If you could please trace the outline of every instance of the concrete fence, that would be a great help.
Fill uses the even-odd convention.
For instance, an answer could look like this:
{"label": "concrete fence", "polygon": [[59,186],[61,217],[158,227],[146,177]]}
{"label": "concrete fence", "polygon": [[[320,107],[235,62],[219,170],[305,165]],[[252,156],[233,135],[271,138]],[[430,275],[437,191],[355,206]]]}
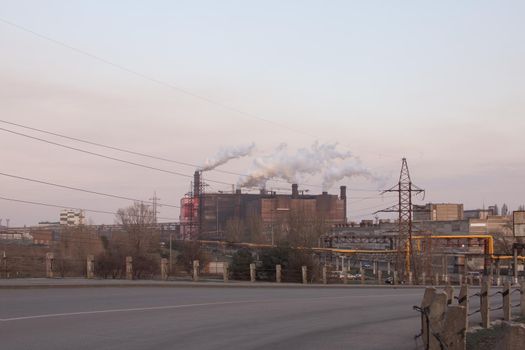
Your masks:
{"label": "concrete fence", "polygon": [[[465,284],[461,286],[457,298],[455,294],[454,289],[451,285],[447,285],[442,292],[433,287],[426,288],[421,305],[413,308],[421,313],[421,332],[415,338],[421,338],[425,349],[433,350],[437,349],[464,350],[466,346],[466,332],[469,328],[469,318],[479,313],[481,318],[481,326],[488,329],[491,324],[491,311],[502,310],[504,321],[512,321],[512,308],[519,308],[521,317],[525,317],[525,282],[519,287],[512,287],[509,280],[501,289],[491,294],[491,284],[489,280],[483,281],[480,291],[469,295],[469,286]],[[472,298],[479,298],[480,307],[476,310],[471,310],[470,303]],[[511,296],[515,293],[520,293],[520,303],[513,305]],[[495,302],[498,306],[491,307]]]}

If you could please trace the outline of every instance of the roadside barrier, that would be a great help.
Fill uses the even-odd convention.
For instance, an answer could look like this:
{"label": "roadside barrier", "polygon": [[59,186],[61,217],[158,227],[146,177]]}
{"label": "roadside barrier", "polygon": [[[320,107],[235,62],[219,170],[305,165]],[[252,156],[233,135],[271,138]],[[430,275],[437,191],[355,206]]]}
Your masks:
{"label": "roadside barrier", "polygon": [[[442,292],[433,287],[426,288],[421,305],[412,308],[421,314],[421,332],[415,336],[415,340],[421,339],[426,350],[464,350],[466,346],[466,332],[469,328],[469,318],[479,313],[481,317],[481,327],[486,328],[490,327],[491,321],[491,311],[503,310],[503,320],[510,321],[512,317],[512,309],[520,307],[520,315],[525,318],[525,282],[518,286],[513,286],[507,281],[501,290],[490,294],[491,283],[488,279],[482,283],[480,292],[469,295],[469,285],[462,285],[458,295],[454,297],[454,288],[448,284]],[[480,301],[480,308],[470,312],[470,299],[478,297]],[[491,299],[501,295],[501,303],[491,308]],[[512,304],[511,296],[517,293],[521,294],[519,303]],[[453,305],[455,299],[458,303]]]}

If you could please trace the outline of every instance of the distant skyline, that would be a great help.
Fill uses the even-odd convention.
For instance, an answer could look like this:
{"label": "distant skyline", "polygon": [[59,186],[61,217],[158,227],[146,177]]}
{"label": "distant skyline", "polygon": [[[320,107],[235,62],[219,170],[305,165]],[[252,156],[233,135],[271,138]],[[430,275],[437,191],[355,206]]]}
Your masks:
{"label": "distant skyline", "polygon": [[[116,2],[26,1],[1,1],[0,40],[2,51],[0,70],[0,119],[186,163],[202,165],[222,148],[256,144],[253,155],[221,165],[222,170],[243,174],[253,169],[253,159],[271,155],[284,142],[290,154],[314,144],[337,144],[339,152],[351,152],[351,161],[374,174],[374,179],[359,176],[338,180],[329,191],[336,194],[338,185],[349,186],[348,219],[372,218],[371,212],[395,203],[395,198],[380,198],[377,190],[392,187],[397,181],[402,158],[406,156],[414,183],[427,191],[424,202],[463,203],[468,210],[505,202],[512,211],[525,202],[523,151],[525,147],[525,103],[522,96],[525,86],[525,3],[518,1],[445,1],[424,3],[409,1],[358,2],[346,1],[266,1],[262,3],[237,1],[136,1]],[[161,203],[176,204],[189,189],[191,179],[103,159],[28,139],[0,130],[1,172],[106,193],[147,200],[156,192]],[[0,176],[0,197],[113,212],[132,203]],[[0,123],[0,127],[99,153],[192,176],[195,168],[131,155],[74,142]],[[60,209],[0,201],[0,218],[14,226],[58,220]],[[239,176],[211,171],[205,177],[229,184],[237,184]],[[321,191],[322,174],[300,177],[314,193]],[[87,213],[93,223],[114,223],[112,215]],[[178,218],[177,208],[160,207],[159,217]],[[209,191],[231,190],[231,185],[211,184]],[[288,184],[274,183],[268,187],[288,188]]]}

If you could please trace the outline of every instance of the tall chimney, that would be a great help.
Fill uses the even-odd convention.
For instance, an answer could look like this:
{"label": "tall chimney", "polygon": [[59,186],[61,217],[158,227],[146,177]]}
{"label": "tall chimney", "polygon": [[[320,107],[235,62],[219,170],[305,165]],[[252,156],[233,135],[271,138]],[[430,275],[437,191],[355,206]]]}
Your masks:
{"label": "tall chimney", "polygon": [[346,186],[340,186],[340,199],[344,201],[344,222],[347,223],[347,195],[346,190],[347,190]]}
{"label": "tall chimney", "polygon": [[199,197],[200,195],[200,181],[201,181],[200,177],[200,173],[197,169],[194,174],[194,189],[193,191],[194,197]]}
{"label": "tall chimney", "polygon": [[340,186],[340,198],[341,200],[345,200],[346,198],[346,186]]}
{"label": "tall chimney", "polygon": [[298,185],[299,184],[292,184],[292,198],[297,198],[299,196]]}

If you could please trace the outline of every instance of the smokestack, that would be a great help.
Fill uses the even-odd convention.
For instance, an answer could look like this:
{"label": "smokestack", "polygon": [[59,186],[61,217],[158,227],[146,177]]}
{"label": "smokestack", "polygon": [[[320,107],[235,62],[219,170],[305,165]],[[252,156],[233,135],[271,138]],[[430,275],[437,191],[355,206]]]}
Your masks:
{"label": "smokestack", "polygon": [[200,177],[200,173],[197,169],[194,174],[194,188],[193,193],[194,191],[194,197],[199,197],[200,195],[200,181],[201,181]]}
{"label": "smokestack", "polygon": [[344,220],[346,224],[347,222],[347,201],[346,186],[340,186],[340,199],[343,200],[344,204]]}
{"label": "smokestack", "polygon": [[299,184],[292,184],[292,198],[297,198],[299,196],[298,185]]}

